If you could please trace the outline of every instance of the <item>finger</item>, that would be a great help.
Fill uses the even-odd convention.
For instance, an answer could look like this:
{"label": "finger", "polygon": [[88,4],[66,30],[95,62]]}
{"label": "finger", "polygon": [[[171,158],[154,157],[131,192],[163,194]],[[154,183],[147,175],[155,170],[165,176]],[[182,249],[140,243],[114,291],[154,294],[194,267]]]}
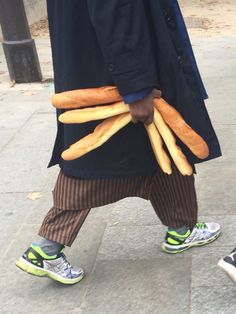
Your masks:
{"label": "finger", "polygon": [[144,123],[148,118],[148,116],[147,115],[143,116],[145,115],[135,115],[132,119],[133,122],[134,120],[134,123],[140,122]]}
{"label": "finger", "polygon": [[132,123],[136,124],[137,122],[138,124],[138,119],[132,116],[132,121],[131,119]]}
{"label": "finger", "polygon": [[146,125],[151,125],[149,124],[153,123],[154,114],[150,115],[149,114],[148,118],[147,118],[142,122]]}
{"label": "finger", "polygon": [[133,115],[133,118],[135,121],[145,123],[153,120],[154,112],[153,110],[150,114],[150,111],[149,113],[141,114],[137,114]]}

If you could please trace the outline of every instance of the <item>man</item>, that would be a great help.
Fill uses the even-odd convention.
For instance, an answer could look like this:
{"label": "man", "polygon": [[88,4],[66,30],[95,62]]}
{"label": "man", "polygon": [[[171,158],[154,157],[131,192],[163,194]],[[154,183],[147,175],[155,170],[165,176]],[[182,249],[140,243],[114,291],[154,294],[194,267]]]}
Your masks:
{"label": "man", "polygon": [[[203,102],[207,95],[200,77],[177,1],[173,0],[49,0],[47,4],[52,48],[56,92],[110,85],[116,85],[120,93],[129,107],[133,122],[113,136],[111,140],[98,149],[74,161],[63,161],[60,156],[63,150],[92,131],[100,121],[86,123],[79,125],[63,125],[59,123],[57,136],[50,166],[59,164],[61,170],[53,193],[54,199],[53,207],[46,216],[38,234],[43,238],[40,242],[32,244],[17,263],[20,268],[35,275],[50,277],[65,284],[72,284],[81,280],[85,274],[82,269],[76,270],[70,265],[63,253],[64,246],[71,246],[91,208],[111,203],[130,196],[137,196],[150,200],[156,213],[164,225],[168,226],[166,237],[162,247],[166,253],[179,253],[191,247],[207,244],[217,238],[220,233],[220,226],[215,223],[197,223],[197,203],[193,176],[182,176],[173,164],[173,174],[169,176],[163,173],[157,164],[143,124],[151,124],[153,117],[153,103],[154,95],[160,95],[178,110],[190,126],[202,136],[208,144],[210,152],[208,159],[219,157],[221,154],[218,142]],[[183,144],[178,142],[192,166],[199,161]],[[57,110],[57,116],[63,111]]]}

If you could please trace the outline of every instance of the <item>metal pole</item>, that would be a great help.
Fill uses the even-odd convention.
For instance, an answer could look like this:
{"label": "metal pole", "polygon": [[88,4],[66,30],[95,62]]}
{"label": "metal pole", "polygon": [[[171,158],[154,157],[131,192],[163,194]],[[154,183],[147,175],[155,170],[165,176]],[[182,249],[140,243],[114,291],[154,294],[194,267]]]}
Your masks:
{"label": "metal pole", "polygon": [[31,37],[24,6],[23,0],[0,0],[0,20],[3,36],[3,47],[11,80],[20,83],[34,82],[42,80],[42,76],[39,62],[34,40]]}

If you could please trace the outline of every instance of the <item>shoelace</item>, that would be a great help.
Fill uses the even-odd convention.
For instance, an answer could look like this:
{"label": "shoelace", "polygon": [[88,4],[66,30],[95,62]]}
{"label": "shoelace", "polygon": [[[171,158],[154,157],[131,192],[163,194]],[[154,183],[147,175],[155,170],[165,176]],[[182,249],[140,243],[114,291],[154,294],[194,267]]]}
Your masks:
{"label": "shoelace", "polygon": [[65,272],[67,273],[65,274],[71,274],[72,270],[72,266],[70,264],[67,260],[64,254],[62,254],[61,258],[62,258],[60,262],[57,266],[59,269],[64,271]]}
{"label": "shoelace", "polygon": [[200,240],[204,240],[208,235],[208,230],[206,224],[202,222],[198,222],[198,224],[197,222],[194,228],[194,230],[190,236],[189,235],[188,241],[192,241],[193,239],[198,238]]}

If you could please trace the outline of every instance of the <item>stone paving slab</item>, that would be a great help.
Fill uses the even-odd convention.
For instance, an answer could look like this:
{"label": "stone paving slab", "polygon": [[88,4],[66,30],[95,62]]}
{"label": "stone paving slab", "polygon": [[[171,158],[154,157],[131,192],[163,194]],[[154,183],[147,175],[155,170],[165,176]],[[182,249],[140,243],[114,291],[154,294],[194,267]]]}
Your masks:
{"label": "stone paving slab", "polygon": [[192,289],[191,310],[191,314],[200,314],[204,313],[211,314],[230,314],[235,313],[236,307],[236,291],[235,287],[227,286],[207,286],[197,287]]}
{"label": "stone paving slab", "polygon": [[40,151],[51,152],[56,132],[55,117],[53,113],[38,113],[36,112],[24,126],[20,132],[19,132],[14,140],[9,147],[13,146],[20,147],[27,150],[29,149],[36,152]]}
{"label": "stone paving slab", "polygon": [[[110,226],[108,223],[97,259],[100,260],[113,260],[120,259],[118,260],[129,259],[134,260],[155,258],[166,254],[161,251],[161,244],[165,237],[166,227],[159,225],[142,226],[142,225],[135,226],[131,225],[120,225]],[[235,245],[236,241],[236,237],[233,236],[235,227],[236,215],[231,215],[221,216],[218,215],[214,216],[199,216],[199,221],[212,222],[220,223],[222,227],[222,235],[215,242],[203,247],[194,248],[180,255],[181,256],[195,256],[208,255],[209,249],[219,251],[219,247],[222,252],[230,252]]]}
{"label": "stone paving slab", "polygon": [[49,38],[47,39],[36,39],[35,41],[38,53],[43,78],[52,78],[53,76],[52,64],[51,53],[51,47]]}
{"label": "stone paving slab", "polygon": [[[108,225],[105,232],[102,244],[101,245],[98,256],[98,260],[128,259],[150,259],[165,254],[161,252],[161,244],[164,239],[166,231],[166,227],[159,225],[144,225],[146,226],[138,225],[137,226],[131,225],[114,225],[112,226]],[[199,221],[212,222],[216,222],[221,224],[223,232],[218,240],[208,246],[200,248],[196,248],[184,253],[184,255],[198,254],[201,252],[207,252],[210,247],[216,248],[221,247],[228,247],[228,251],[235,246],[236,241],[236,237],[232,236],[235,227],[236,215],[217,216],[199,216]]]}
{"label": "stone paving slab", "polygon": [[0,241],[0,254],[2,255],[6,250],[9,245],[9,242],[15,237],[21,226],[24,221],[25,217],[31,212],[32,206],[32,202],[29,200],[27,200],[27,193],[0,193],[0,228],[1,232]]}
{"label": "stone paving slab", "polygon": [[[60,308],[57,307],[59,306],[53,306],[52,308],[56,309],[52,311],[50,310],[51,309],[47,310],[47,314],[63,314],[67,313],[72,314],[79,314],[81,313],[79,309],[73,310],[75,309],[71,309],[67,312],[66,312],[62,310],[61,312]],[[16,314],[16,310],[13,310],[13,308],[10,312],[8,309],[1,311],[1,314]],[[42,309],[41,309],[39,307],[37,308],[32,309],[33,312],[31,313],[36,314],[42,314]],[[28,313],[24,310],[24,307],[21,308],[23,309],[19,308],[17,310],[17,314],[24,314]],[[41,307],[42,308],[42,305]]]}
{"label": "stone paving slab", "polygon": [[104,236],[103,241],[101,245],[97,259],[99,260],[132,259],[132,260],[139,259],[149,259],[154,258],[161,255],[160,245],[163,240],[165,236],[166,228],[163,226],[158,225],[150,226],[135,226],[132,225],[128,226],[115,226],[107,227]]}
{"label": "stone paving slab", "polygon": [[0,140],[1,138],[0,147],[0,151],[4,149],[4,148],[12,139],[15,135],[15,129],[9,129],[1,128],[0,126]]}
{"label": "stone paving slab", "polygon": [[[81,307],[81,313],[86,313],[101,314],[112,313],[116,314],[127,313],[141,314],[145,313],[172,314],[185,314],[189,313],[189,292],[190,284],[189,275],[191,264],[190,258],[182,258],[182,263],[179,263],[179,258],[168,262],[166,258],[159,257],[158,259],[127,261],[126,260],[102,261],[97,262],[87,293]],[[175,297],[169,300],[170,293]]]}
{"label": "stone paving slab", "polygon": [[20,97],[19,93],[16,93],[14,97],[9,99],[8,97],[4,97],[2,103],[4,102],[4,106],[0,106],[1,122],[1,129],[5,129],[7,130],[11,129],[16,130],[23,126],[36,110],[35,106],[30,103],[28,99],[28,103],[25,102],[21,100],[16,103],[16,98]]}
{"label": "stone paving slab", "polygon": [[[213,166],[217,165],[220,167],[226,168],[232,165],[233,165],[234,162],[236,158],[236,124],[225,124],[221,125],[217,124],[215,126],[216,131],[221,147],[222,153],[222,157],[218,158],[214,160],[210,163],[209,164]],[[230,141],[228,141],[228,138],[230,138]],[[225,164],[221,165],[219,165],[223,163]]]}
{"label": "stone paving slab", "polygon": [[[207,78],[222,77],[234,77],[236,70],[236,53],[235,55],[236,48],[235,37],[227,37],[222,38],[217,38],[197,39],[192,40],[195,54],[201,73],[205,81]],[[223,88],[220,85],[219,88]]]}
{"label": "stone paving slab", "polygon": [[[210,60],[214,59],[218,59],[218,63],[222,64],[226,60],[231,60],[235,63],[236,53],[236,48],[235,37],[229,36],[224,36],[226,37],[211,38],[205,39],[207,38],[194,38],[193,43],[193,47],[196,52],[197,58],[201,64],[207,63]],[[223,54],[223,59],[222,57]]]}
{"label": "stone paving slab", "polygon": [[234,101],[236,92],[235,91],[235,80],[234,76],[226,78],[225,76],[220,77],[209,78],[211,79],[205,79],[206,87],[208,92],[209,98],[206,102],[206,106],[209,114],[211,118],[213,124],[217,129],[217,125],[222,124],[236,124],[236,118],[234,113],[235,107],[235,103]]}
{"label": "stone paving slab", "polygon": [[[220,60],[222,61],[216,62],[216,60],[213,56],[212,58],[201,62],[201,69],[202,69],[201,73],[204,73],[204,77],[205,79],[211,77],[225,77],[223,78],[229,77],[233,77],[233,73],[235,73],[236,71],[236,65],[235,67],[236,62],[236,58],[230,62],[225,62],[225,59]],[[223,56],[224,51],[221,51],[221,52]],[[205,55],[206,54],[209,52],[205,51]]]}
{"label": "stone paving slab", "polygon": [[[46,168],[51,156],[51,148],[53,144],[56,130],[55,129],[55,119],[54,115],[50,113],[51,114],[35,114],[14,138],[1,154],[0,158],[0,162],[2,166],[2,179],[0,183],[0,190],[3,192],[11,192],[40,191],[45,181],[47,169]],[[16,160],[16,155],[17,157],[17,163]]]}
{"label": "stone paving slab", "polygon": [[48,193],[52,192],[53,188],[54,188],[59,171],[59,166],[57,165],[46,169],[46,179],[43,186],[42,191],[42,192],[47,193]]}
{"label": "stone paving slab", "polygon": [[123,226],[136,226],[141,225],[139,226],[152,225],[160,225],[160,222],[155,213],[150,201],[147,201],[140,198],[127,198],[125,199],[113,204],[113,207],[109,223],[109,226],[118,226],[116,225]]}
{"label": "stone paving slab", "polygon": [[[8,138],[13,136],[18,133],[21,128],[26,124],[33,114],[52,113],[53,115],[53,121],[52,128],[55,128],[55,120],[56,120],[54,108],[50,104],[51,90],[39,90],[37,95],[27,96],[23,96],[21,92],[17,91],[2,96],[2,101],[0,101],[0,107],[1,123],[0,128],[1,136],[1,147],[5,146],[2,143],[5,139],[5,144]],[[36,128],[34,136],[41,137],[38,130]],[[46,115],[43,119],[47,119]],[[25,134],[24,137],[28,137]]]}
{"label": "stone paving slab", "polygon": [[[228,164],[223,163],[220,165],[213,162],[209,162],[198,166],[197,169],[196,184],[197,194],[200,212],[201,215],[217,215],[226,214],[224,215],[232,214],[232,215],[236,214],[236,194],[233,188],[235,181],[236,173],[236,169],[232,163]],[[206,182],[206,177],[207,179],[207,185]]]}
{"label": "stone paving slab", "polygon": [[217,264],[219,260],[230,253],[233,247],[219,247],[216,249],[213,245],[209,245],[206,250],[199,249],[197,255],[197,249],[192,252],[192,267],[191,284],[193,288],[205,286],[214,286],[215,288],[217,285],[220,290],[222,286],[235,286],[235,284],[230,280],[225,275],[218,267]]}
{"label": "stone paving slab", "polygon": [[50,209],[52,207],[53,201],[52,192],[48,191],[49,192],[43,192],[45,191],[41,192],[41,197],[38,199],[30,202],[33,204],[31,206],[32,208],[29,214],[25,219],[25,223],[28,224],[41,224],[46,214]]}
{"label": "stone paving slab", "polygon": [[91,223],[95,222],[99,223],[100,222],[104,222],[108,223],[109,222],[113,207],[113,204],[111,204],[101,207],[99,207],[91,209],[91,210],[86,221],[91,222]]}

